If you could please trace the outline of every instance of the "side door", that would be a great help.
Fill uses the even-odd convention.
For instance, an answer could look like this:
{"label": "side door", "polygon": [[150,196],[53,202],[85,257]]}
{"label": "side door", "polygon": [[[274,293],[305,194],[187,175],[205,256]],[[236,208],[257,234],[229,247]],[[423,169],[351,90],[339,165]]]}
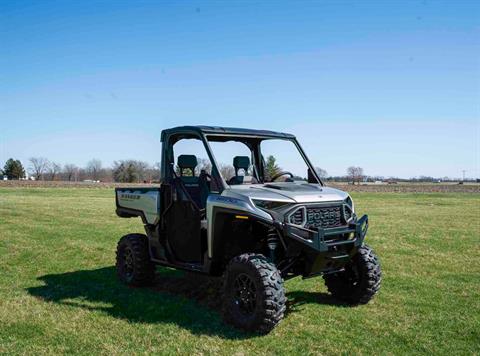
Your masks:
{"label": "side door", "polygon": [[167,156],[167,164],[165,175],[165,182],[162,186],[162,196],[165,202],[161,204],[165,207],[162,213],[163,232],[165,230],[165,239],[167,247],[175,262],[196,263],[201,264],[207,248],[207,240],[206,231],[203,232],[201,220],[205,218],[205,205],[210,189],[206,185],[205,180],[200,177],[210,176],[212,165],[202,141],[198,138],[190,137],[176,140],[172,144],[167,143],[171,150]]}
{"label": "side door", "polygon": [[189,199],[182,186],[177,181],[170,184],[162,184],[162,192],[166,203],[163,215],[163,219],[165,223],[166,240],[170,250],[176,260],[181,262],[196,263],[201,263],[203,255],[202,249],[200,211],[196,205]]}

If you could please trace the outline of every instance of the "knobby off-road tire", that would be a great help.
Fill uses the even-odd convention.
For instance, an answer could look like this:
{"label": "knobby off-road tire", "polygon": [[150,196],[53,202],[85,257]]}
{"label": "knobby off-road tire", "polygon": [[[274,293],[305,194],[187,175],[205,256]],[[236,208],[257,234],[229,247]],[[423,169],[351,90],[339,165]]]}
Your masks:
{"label": "knobby off-road tire", "polygon": [[377,257],[371,248],[366,245],[360,247],[357,253],[345,267],[345,270],[337,273],[324,275],[325,283],[329,291],[333,296],[350,304],[367,304],[380,289],[381,279],[381,268]]}
{"label": "knobby off-road tire", "polygon": [[282,277],[277,269],[273,264],[269,263],[265,256],[258,254],[249,253],[240,255],[232,259],[228,265],[224,274],[223,289],[223,317],[226,322],[240,329],[247,331],[265,334],[269,332],[282,320],[286,307],[286,300]]}
{"label": "knobby off-road tire", "polygon": [[117,245],[116,260],[117,277],[125,284],[133,286],[143,286],[148,285],[153,281],[155,272],[155,265],[151,262],[148,247],[148,237],[142,234],[129,234],[122,237]]}

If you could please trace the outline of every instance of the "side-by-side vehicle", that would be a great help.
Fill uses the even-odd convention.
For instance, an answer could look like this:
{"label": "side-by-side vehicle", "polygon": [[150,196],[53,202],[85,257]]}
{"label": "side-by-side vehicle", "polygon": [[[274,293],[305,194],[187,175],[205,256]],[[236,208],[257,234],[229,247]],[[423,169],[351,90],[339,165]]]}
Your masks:
{"label": "side-by-side vehicle", "polygon": [[273,329],[283,317],[287,305],[283,281],[298,276],[305,278],[322,276],[331,295],[351,304],[365,304],[379,291],[381,276],[380,264],[373,251],[364,242],[368,227],[368,216],[356,216],[353,200],[347,193],[324,185],[312,164],[294,136],[290,134],[261,130],[199,126],[184,126],[165,130],[161,133],[161,182],[158,187],[128,187],[116,189],[116,211],[118,216],[125,218],[138,217],[142,219],[146,234],[130,234],[122,237],[118,245],[116,266],[119,278],[129,285],[144,285],[153,281],[156,264],[216,276],[223,276],[223,314],[226,321],[241,329],[266,333]]}

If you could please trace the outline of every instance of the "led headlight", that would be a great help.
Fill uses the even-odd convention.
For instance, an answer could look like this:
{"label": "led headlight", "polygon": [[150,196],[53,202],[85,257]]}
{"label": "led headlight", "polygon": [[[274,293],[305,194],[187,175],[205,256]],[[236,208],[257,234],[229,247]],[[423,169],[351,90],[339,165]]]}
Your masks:
{"label": "led headlight", "polygon": [[349,222],[355,217],[353,201],[349,195],[344,201],[344,216],[346,221]]}
{"label": "led headlight", "polygon": [[276,201],[260,200],[256,199],[252,199],[253,203],[259,208],[267,210],[274,210],[280,208],[289,204],[288,202]]}
{"label": "led headlight", "polygon": [[344,201],[345,204],[349,205],[352,209],[353,212],[354,209],[353,202],[350,196],[348,196]]}

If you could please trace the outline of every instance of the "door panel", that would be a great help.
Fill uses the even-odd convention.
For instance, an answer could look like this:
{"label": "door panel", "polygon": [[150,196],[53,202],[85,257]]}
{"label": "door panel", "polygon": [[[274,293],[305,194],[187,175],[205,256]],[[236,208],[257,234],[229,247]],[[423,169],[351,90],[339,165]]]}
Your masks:
{"label": "door panel", "polygon": [[200,222],[200,213],[197,207],[180,191],[183,188],[176,184],[171,187],[177,192],[173,195],[172,203],[166,212],[164,216],[167,234],[167,239],[170,247],[177,260],[184,262],[198,263],[201,262],[203,254],[201,245]]}

